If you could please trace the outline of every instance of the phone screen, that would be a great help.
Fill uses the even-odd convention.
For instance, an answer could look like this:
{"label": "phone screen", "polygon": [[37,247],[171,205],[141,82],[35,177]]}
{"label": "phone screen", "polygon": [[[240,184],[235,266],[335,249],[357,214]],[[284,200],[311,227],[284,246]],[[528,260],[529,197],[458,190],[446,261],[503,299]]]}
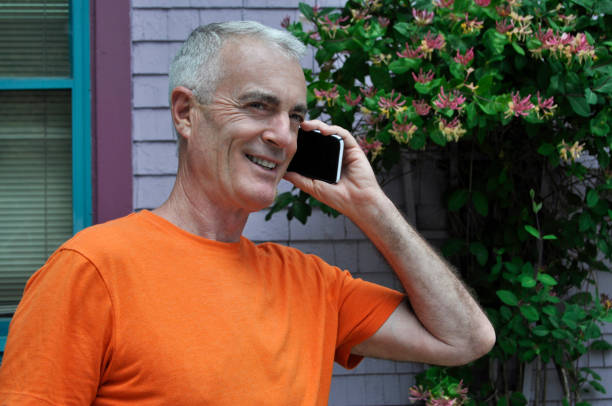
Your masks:
{"label": "phone screen", "polygon": [[300,129],[298,133],[297,144],[297,150],[287,170],[296,172],[300,174],[311,178],[325,181],[329,183],[336,183],[340,180],[344,144],[342,138],[337,135],[323,135],[318,130],[306,131]]}

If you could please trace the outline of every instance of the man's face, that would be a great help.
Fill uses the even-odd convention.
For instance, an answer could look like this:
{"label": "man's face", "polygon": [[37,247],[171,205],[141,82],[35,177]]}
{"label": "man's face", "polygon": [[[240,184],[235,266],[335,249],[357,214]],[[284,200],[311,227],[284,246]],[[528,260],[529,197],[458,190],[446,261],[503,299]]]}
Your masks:
{"label": "man's face", "polygon": [[227,41],[221,52],[221,77],[211,103],[196,109],[193,122],[193,133],[187,144],[187,170],[199,191],[204,193],[206,198],[227,209],[251,212],[263,209],[273,202],[278,184],[295,152],[298,127],[305,114],[306,86],[302,70],[299,64],[283,55],[280,51],[253,40]]}

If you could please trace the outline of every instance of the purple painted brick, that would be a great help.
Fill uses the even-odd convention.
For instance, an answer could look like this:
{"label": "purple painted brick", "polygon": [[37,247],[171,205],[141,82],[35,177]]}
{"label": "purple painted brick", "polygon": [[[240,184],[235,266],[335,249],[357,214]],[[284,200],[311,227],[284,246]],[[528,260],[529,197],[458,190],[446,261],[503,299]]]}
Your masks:
{"label": "purple painted brick", "polygon": [[255,241],[275,241],[284,243],[289,240],[289,231],[286,217],[281,214],[274,216],[268,221],[265,220],[266,210],[251,214],[244,230],[243,235],[248,238]]}
{"label": "purple painted brick", "polygon": [[390,268],[383,256],[369,240],[358,241],[358,252],[359,272],[389,272]]}
{"label": "purple painted brick", "polygon": [[185,9],[187,10],[170,10],[168,13],[168,39],[183,41],[188,37],[192,30],[200,25],[199,10]]}
{"label": "purple painted brick", "polygon": [[132,72],[136,74],[168,74],[171,52],[170,44],[166,43],[137,42],[133,44],[132,53]]}
{"label": "purple painted brick", "polygon": [[134,209],[150,209],[158,207],[167,199],[174,184],[175,176],[136,176],[134,180]]}
{"label": "purple painted brick", "polygon": [[282,29],[281,24],[282,20],[288,15],[293,22],[297,18],[298,14],[297,10],[293,9],[280,10],[258,9],[245,9],[243,15],[244,20],[250,20],[257,21],[268,26],[279,29]]}
{"label": "purple painted brick", "polygon": [[173,126],[170,114],[169,109],[140,109],[136,110],[133,110],[132,118],[133,122],[133,139],[137,141],[152,140],[177,141],[173,132]]}
{"label": "purple painted brick", "polygon": [[167,11],[154,9],[150,10],[142,9],[135,9],[132,13],[132,41],[147,40],[166,40],[168,36]]}
{"label": "purple painted brick", "polygon": [[[321,7],[343,7],[346,2],[346,0],[316,0],[317,5]],[[312,4],[312,0],[307,3]]]}
{"label": "purple painted brick", "polygon": [[133,79],[133,107],[139,108],[144,107],[169,107],[168,96],[168,76],[135,76]]}
{"label": "purple painted brick", "polygon": [[363,403],[359,404],[368,405],[383,405],[387,404],[385,401],[385,376],[381,375],[370,375],[364,377],[364,386],[365,384],[364,393],[365,397]]}
{"label": "purple painted brick", "polygon": [[345,238],[344,221],[341,215],[335,218],[329,217],[321,212],[320,210],[313,210],[312,215],[308,219],[307,225],[305,225],[296,220],[290,221],[290,236],[292,240],[337,240]]}
{"label": "purple painted brick", "polygon": [[133,0],[132,2],[133,8],[169,8],[188,7],[191,5],[189,0]]}
{"label": "purple painted brick", "polygon": [[356,241],[345,241],[342,240],[338,241],[334,241],[333,245],[335,252],[335,261],[334,265],[339,267],[342,269],[346,269],[350,271],[358,269],[358,245]]}
{"label": "purple painted brick", "polygon": [[247,8],[297,8],[301,0],[245,0],[244,5]]}
{"label": "purple painted brick", "polygon": [[242,20],[242,9],[206,9],[204,10],[200,10],[199,14],[200,18],[200,24],[203,25],[216,22],[235,21]]}
{"label": "purple painted brick", "polygon": [[243,4],[243,0],[190,0],[190,4],[194,7],[207,8],[240,8]]}
{"label": "purple painted brick", "polygon": [[176,143],[172,142],[136,142],[133,147],[134,149],[134,173],[138,175],[172,175],[176,174],[177,168],[177,152]]}
{"label": "purple painted brick", "polygon": [[293,247],[298,249],[303,252],[308,254],[312,254],[316,255],[331,265],[334,265],[335,261],[333,245],[331,244],[319,241],[298,241],[292,240],[290,244]]}

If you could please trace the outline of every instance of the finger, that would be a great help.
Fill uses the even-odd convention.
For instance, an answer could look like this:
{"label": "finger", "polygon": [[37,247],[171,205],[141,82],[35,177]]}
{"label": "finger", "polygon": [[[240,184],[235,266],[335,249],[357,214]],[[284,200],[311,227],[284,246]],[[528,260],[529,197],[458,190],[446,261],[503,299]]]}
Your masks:
{"label": "finger", "polygon": [[327,135],[335,134],[340,136],[345,142],[345,147],[352,147],[357,146],[357,142],[350,132],[344,128],[337,125],[330,125],[323,122],[319,120],[310,120],[308,121],[304,121],[301,125],[302,128],[307,131],[316,130],[314,129],[321,131],[322,134]]}

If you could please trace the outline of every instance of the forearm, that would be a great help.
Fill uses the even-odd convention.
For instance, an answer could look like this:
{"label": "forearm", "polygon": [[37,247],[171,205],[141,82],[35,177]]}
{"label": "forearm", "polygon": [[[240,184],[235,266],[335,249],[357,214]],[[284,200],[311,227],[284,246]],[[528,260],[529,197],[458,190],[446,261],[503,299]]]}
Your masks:
{"label": "forearm", "polygon": [[458,349],[469,350],[475,345],[490,346],[490,337],[495,336],[488,319],[453,270],[407,222],[391,201],[381,192],[365,204],[360,206],[359,212],[349,216],[364,232],[384,256],[396,273],[406,292],[416,316],[427,331],[434,337],[444,343]]}

